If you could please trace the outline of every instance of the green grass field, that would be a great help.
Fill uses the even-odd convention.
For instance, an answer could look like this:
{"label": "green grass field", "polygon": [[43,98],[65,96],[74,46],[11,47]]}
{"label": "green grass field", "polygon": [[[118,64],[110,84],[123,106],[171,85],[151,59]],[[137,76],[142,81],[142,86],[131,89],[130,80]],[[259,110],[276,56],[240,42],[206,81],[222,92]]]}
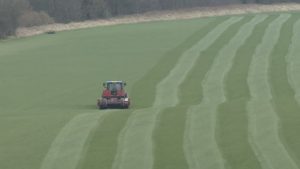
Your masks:
{"label": "green grass field", "polygon": [[[300,13],[280,13],[213,17],[197,19],[117,25],[61,32],[51,35],[42,35],[25,38],[0,41],[0,169],[300,169],[300,25]],[[132,100],[132,107],[127,110],[97,110],[96,100],[101,94],[102,82],[106,80],[125,80],[128,84],[127,89]]]}

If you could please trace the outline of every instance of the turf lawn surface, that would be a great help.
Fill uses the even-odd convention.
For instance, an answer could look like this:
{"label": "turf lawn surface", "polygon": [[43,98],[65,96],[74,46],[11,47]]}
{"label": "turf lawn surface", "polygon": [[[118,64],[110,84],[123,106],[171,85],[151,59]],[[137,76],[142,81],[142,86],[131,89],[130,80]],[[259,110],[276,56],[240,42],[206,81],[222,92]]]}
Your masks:
{"label": "turf lawn surface", "polygon": [[[227,16],[185,20],[116,25],[62,32],[51,35],[42,35],[25,38],[0,41],[0,169],[227,169],[300,169],[300,80],[300,14],[294,13],[279,13]],[[132,105],[129,110],[97,110],[95,103],[102,91],[101,83],[106,80],[125,80]]]}

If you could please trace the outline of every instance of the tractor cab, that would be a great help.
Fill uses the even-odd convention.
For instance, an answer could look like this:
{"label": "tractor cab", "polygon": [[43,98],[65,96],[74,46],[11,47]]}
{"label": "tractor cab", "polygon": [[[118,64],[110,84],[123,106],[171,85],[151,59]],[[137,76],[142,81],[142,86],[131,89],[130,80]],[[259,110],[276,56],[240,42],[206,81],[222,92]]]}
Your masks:
{"label": "tractor cab", "polygon": [[105,97],[127,97],[125,96],[126,94],[124,90],[125,85],[126,87],[126,83],[122,81],[107,81],[103,83],[103,87],[105,88],[103,91],[102,96]]}

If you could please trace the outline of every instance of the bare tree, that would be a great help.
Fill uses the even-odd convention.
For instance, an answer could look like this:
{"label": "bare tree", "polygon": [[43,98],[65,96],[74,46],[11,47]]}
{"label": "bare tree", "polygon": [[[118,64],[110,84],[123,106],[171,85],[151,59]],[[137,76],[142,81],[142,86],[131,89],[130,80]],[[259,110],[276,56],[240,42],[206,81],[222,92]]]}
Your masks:
{"label": "bare tree", "polygon": [[27,0],[0,0],[0,38],[7,37],[5,36],[13,35],[18,25],[18,18],[22,13],[24,11],[30,9],[30,6]]}
{"label": "bare tree", "polygon": [[66,22],[73,21],[82,20],[81,5],[83,0],[48,0],[49,10],[48,10],[50,15],[54,17],[57,21],[62,22]]}

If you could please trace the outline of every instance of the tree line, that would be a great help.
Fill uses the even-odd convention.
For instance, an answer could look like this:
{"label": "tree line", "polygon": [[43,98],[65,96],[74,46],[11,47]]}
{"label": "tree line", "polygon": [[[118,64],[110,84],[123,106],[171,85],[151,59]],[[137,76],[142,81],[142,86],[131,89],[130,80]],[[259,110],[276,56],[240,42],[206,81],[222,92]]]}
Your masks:
{"label": "tree line", "polygon": [[101,18],[107,18],[122,15],[140,13],[156,10],[164,10],[184,8],[200,6],[210,6],[228,4],[264,3],[265,4],[281,2],[300,2],[300,0],[0,0],[0,38],[7,37],[5,36],[13,35],[17,27],[22,26],[32,26],[46,24],[56,22],[62,22],[64,23],[72,21],[78,21]]}

